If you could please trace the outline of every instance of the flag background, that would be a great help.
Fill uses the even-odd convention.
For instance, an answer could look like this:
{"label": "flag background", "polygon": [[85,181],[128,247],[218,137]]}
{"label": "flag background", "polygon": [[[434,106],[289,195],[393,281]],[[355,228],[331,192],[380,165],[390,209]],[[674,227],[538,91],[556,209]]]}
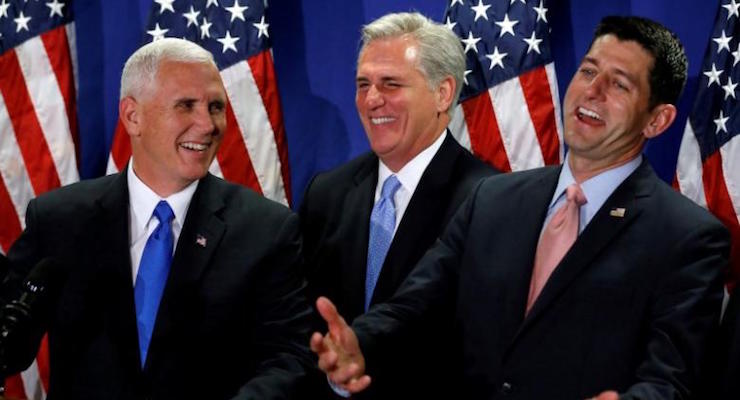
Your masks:
{"label": "flag background", "polygon": [[[388,12],[417,10],[441,23],[449,0],[272,0],[269,11],[269,31],[288,146],[292,198],[291,206],[295,208],[300,205],[305,185],[314,174],[340,164],[368,150],[368,144],[354,106],[354,77],[360,26]],[[117,109],[121,69],[128,56],[149,38],[146,32],[153,0],[77,0],[69,6],[74,10],[75,37],[79,83],[77,90],[77,123],[79,127],[79,178],[86,179],[105,174],[110,148],[117,123]],[[646,151],[648,158],[662,179],[669,183],[673,180],[680,146],[687,117],[692,108],[706,48],[711,39],[713,23],[721,0],[549,0],[547,18],[551,28],[550,39],[561,99],[574,72],[591,39],[594,27],[603,16],[615,14],[644,16],[661,22],[677,33],[686,49],[689,60],[689,82],[678,106],[678,118],[666,133],[649,143]],[[217,0],[220,6],[231,6],[235,0]],[[496,0],[484,0],[488,4]]]}
{"label": "flag background", "polygon": [[[368,145],[354,105],[354,71],[360,26],[388,12],[417,10],[441,22],[448,0],[358,0],[349,2],[334,0],[281,0],[271,2],[269,28],[289,150],[293,207],[299,206],[305,185],[313,174],[337,165],[367,150]],[[650,160],[662,178],[668,182],[672,180],[686,117],[691,109],[703,57],[711,32],[719,1],[679,0],[629,1],[596,0],[559,0],[550,2],[547,16],[552,28],[551,41],[561,96],[590,41],[593,29],[602,16],[612,14],[640,15],[658,20],[676,32],[685,46],[689,59],[689,82],[679,105],[679,117],[670,130],[649,144],[646,151]],[[151,0],[79,0],[74,3],[77,34],[80,84],[78,102],[81,150],[80,175],[83,179],[98,176],[104,173],[116,120],[120,73],[125,59],[140,45],[151,5]],[[231,5],[233,0],[219,0],[219,4]]]}

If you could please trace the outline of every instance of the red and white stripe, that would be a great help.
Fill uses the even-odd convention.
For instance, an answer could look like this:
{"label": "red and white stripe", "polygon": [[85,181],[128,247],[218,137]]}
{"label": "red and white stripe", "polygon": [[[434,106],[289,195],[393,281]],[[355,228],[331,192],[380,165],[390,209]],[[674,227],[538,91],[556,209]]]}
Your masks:
{"label": "red and white stripe", "polygon": [[[227,129],[217,156],[210,169],[212,173],[227,180],[247,186],[271,199],[288,205],[290,201],[290,186],[287,145],[271,53],[265,50],[243,62],[231,66],[220,71],[229,99],[227,110]],[[129,159],[131,151],[126,132],[119,122],[115,135],[108,165],[108,174],[120,171]]]}
{"label": "red and white stripe", "polygon": [[725,224],[730,231],[732,238],[731,269],[728,279],[728,288],[730,292],[732,288],[740,279],[740,136],[736,136],[726,143],[716,152],[702,162],[699,146],[690,122],[687,123],[680,147],[674,186],[683,194],[710,211]]}
{"label": "red and white stripe", "polygon": [[503,82],[476,96],[465,100],[456,109],[450,125],[450,129],[459,142],[480,158],[502,171],[518,171],[542,166],[559,164],[563,158],[563,130],[560,118],[560,106],[554,64],[550,63],[545,66],[531,70],[507,81]]}
{"label": "red and white stripe", "polygon": [[[25,212],[29,201],[42,193],[79,180],[78,163],[78,146],[76,107],[76,60],[74,24],[70,23],[37,36],[0,55],[0,144],[0,221],[0,251],[6,253],[25,227]],[[7,379],[6,396],[13,398],[44,399],[48,388],[48,354],[45,338],[38,357],[27,371]]]}

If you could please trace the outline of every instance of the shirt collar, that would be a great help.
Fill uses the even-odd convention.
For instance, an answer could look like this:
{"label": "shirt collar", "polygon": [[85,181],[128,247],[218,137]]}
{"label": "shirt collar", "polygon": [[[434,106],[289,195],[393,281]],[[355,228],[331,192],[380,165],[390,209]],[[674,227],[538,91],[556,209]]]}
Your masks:
{"label": "shirt collar", "polygon": [[153,216],[153,211],[160,200],[166,200],[175,215],[173,223],[182,228],[191,200],[198,185],[199,179],[193,182],[180,191],[165,198],[161,198],[142,181],[140,179],[133,170],[133,162],[130,161],[127,172],[127,179],[129,191],[129,201],[131,212],[131,224],[136,227],[138,232],[145,232],[148,225]]}
{"label": "shirt collar", "polygon": [[[580,184],[582,190],[588,202],[581,207],[582,214],[585,219],[582,224],[584,227],[593,217],[609,197],[624,180],[638,168],[642,161],[642,156],[641,154],[624,164],[619,166],[602,172],[588,179]],[[563,195],[567,187],[576,182],[571,170],[567,157],[560,172],[558,183],[548,208],[552,208]]]}
{"label": "shirt collar", "polygon": [[[422,175],[441,146],[447,134],[445,131],[429,146],[408,162],[395,174],[404,189],[410,193],[414,193],[415,189],[420,181]],[[379,164],[378,181],[378,188],[382,188],[382,184],[388,177],[394,173],[380,160]],[[377,198],[380,192],[375,193]]]}

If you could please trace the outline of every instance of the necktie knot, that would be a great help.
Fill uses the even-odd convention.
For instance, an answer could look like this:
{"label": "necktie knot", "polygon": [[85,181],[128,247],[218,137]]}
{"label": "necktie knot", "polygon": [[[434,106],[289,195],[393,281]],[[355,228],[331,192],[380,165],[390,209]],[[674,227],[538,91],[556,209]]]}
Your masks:
{"label": "necktie knot", "polygon": [[588,202],[580,186],[576,182],[566,188],[566,200],[570,202],[575,202],[579,207]]}
{"label": "necktie knot", "polygon": [[153,215],[159,220],[161,224],[165,224],[169,225],[174,218],[174,214],[171,208],[165,200],[161,200],[157,205],[154,210]]}
{"label": "necktie knot", "polygon": [[381,191],[381,199],[387,199],[393,201],[393,197],[398,189],[399,189],[401,185],[400,182],[395,175],[390,175],[384,182]]}

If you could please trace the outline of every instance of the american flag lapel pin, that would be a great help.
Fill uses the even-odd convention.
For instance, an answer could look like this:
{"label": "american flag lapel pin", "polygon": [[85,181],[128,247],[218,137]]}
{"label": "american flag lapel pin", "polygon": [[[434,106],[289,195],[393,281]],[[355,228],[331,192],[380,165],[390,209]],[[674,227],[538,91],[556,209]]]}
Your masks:
{"label": "american flag lapel pin", "polygon": [[613,208],[610,212],[610,216],[614,217],[623,218],[625,214],[626,210],[625,208],[617,207],[618,208]]}
{"label": "american flag lapel pin", "polygon": [[204,248],[206,247],[207,241],[206,237],[200,234],[198,234],[196,238],[196,244]]}

